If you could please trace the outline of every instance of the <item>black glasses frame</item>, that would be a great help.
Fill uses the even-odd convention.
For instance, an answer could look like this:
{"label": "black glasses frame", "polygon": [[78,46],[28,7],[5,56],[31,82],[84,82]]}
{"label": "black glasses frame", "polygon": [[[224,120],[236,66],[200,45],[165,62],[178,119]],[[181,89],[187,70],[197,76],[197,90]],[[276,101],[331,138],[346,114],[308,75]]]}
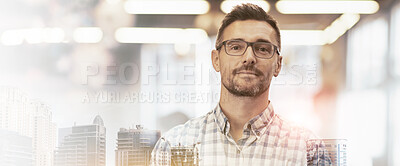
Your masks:
{"label": "black glasses frame", "polygon": [[[222,42],[216,49],[217,50],[219,50],[223,47],[221,46],[225,46],[225,53],[231,56],[241,56],[246,52],[248,47],[250,46],[252,47],[253,53],[256,57],[264,59],[268,59],[272,58],[275,54],[275,52],[279,55],[280,55],[280,51],[278,47],[275,45],[271,43],[267,42],[249,42],[242,40],[226,40]],[[247,45],[245,51],[244,50],[243,54],[239,55],[235,55],[229,54],[226,50],[226,43],[230,41],[236,41],[245,42]],[[255,53],[255,49],[254,49],[253,45],[257,43],[260,43],[269,44],[273,46],[274,48],[274,52],[273,50],[274,54],[272,56],[268,58],[256,56],[258,55]]]}

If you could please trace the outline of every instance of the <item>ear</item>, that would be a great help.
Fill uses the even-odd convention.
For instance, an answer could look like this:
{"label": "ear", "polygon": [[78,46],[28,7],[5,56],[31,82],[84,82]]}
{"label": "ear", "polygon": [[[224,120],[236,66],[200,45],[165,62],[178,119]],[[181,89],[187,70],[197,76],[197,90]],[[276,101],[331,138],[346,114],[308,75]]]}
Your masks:
{"label": "ear", "polygon": [[274,75],[276,78],[278,76],[281,70],[282,64],[282,56],[278,56],[275,68]]}
{"label": "ear", "polygon": [[217,50],[212,50],[212,64],[214,68],[216,71],[216,72],[220,72],[220,66],[219,51]]}

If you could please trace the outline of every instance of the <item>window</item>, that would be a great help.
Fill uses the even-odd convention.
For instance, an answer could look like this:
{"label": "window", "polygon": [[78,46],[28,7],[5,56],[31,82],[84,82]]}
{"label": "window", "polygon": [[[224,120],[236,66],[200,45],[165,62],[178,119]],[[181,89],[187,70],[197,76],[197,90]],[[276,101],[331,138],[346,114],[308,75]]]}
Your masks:
{"label": "window", "polygon": [[395,101],[400,101],[400,86],[397,86],[395,93],[392,94],[391,108],[392,114],[393,117],[391,118],[393,126],[394,127],[390,130],[393,132],[392,142],[393,144],[392,161],[391,160],[392,165],[400,165],[400,158],[397,156],[400,156],[400,141],[397,140],[400,140],[400,122],[398,121],[400,118],[400,103]]}
{"label": "window", "polygon": [[348,46],[347,61],[347,83],[350,89],[363,89],[372,87],[382,83],[385,78],[386,74],[386,69],[385,65],[388,43],[387,39],[388,35],[388,24],[385,18],[383,17],[373,20],[365,20],[361,25],[350,31],[349,36]]}
{"label": "window", "polygon": [[371,89],[373,90],[352,91],[340,94],[338,102],[338,134],[340,138],[344,138],[348,140],[348,155],[349,165],[367,165],[372,164],[373,157],[380,157],[385,151],[386,132],[387,100],[385,92],[379,89]]}
{"label": "window", "polygon": [[339,121],[338,134],[348,139],[348,144],[352,146],[348,148],[349,165],[374,165],[378,164],[387,151],[386,143],[389,133],[387,132],[387,116],[390,108],[388,104],[390,100],[388,97],[387,86],[390,84],[387,82],[388,70],[387,63],[389,56],[389,24],[384,14],[383,16],[366,18],[356,27],[349,32],[348,39],[348,43],[346,81],[348,89],[338,97],[338,117]]}
{"label": "window", "polygon": [[394,85],[391,88],[393,89],[390,94],[391,99],[390,102],[390,123],[392,127],[390,129],[392,137],[390,142],[391,146],[390,156],[391,160],[389,163],[394,166],[396,165],[400,165],[400,158],[397,156],[400,156],[400,142],[398,141],[400,138],[400,121],[399,123],[400,115],[400,103],[397,101],[400,101],[400,79],[399,81],[400,75],[400,46],[399,48],[400,42],[400,2],[399,4],[392,9],[391,31],[390,39],[391,43],[390,55],[391,69],[391,73],[394,78],[390,80],[390,85]]}
{"label": "window", "polygon": [[392,16],[392,37],[391,41],[392,41],[391,53],[394,64],[392,64],[393,68],[393,74],[400,76],[400,46],[399,48],[400,42],[400,3],[398,6],[393,9]]}
{"label": "window", "polygon": [[391,21],[392,27],[392,33],[391,38],[392,36],[391,42],[392,40],[391,51],[391,57],[393,60],[394,65],[393,63],[392,65],[393,69],[392,70],[394,75],[398,76],[399,78],[400,74],[400,47],[398,47],[400,44],[400,4],[395,7],[392,13],[392,23]]}

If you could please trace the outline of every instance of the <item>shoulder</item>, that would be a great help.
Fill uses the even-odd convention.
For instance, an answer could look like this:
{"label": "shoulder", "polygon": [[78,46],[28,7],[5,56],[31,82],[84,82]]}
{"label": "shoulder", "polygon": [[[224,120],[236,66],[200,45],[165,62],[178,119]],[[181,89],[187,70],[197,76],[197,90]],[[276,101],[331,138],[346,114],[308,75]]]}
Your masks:
{"label": "shoulder", "polygon": [[208,113],[200,117],[194,118],[190,120],[183,124],[174,127],[168,131],[164,134],[161,136],[164,138],[172,145],[183,144],[183,145],[196,143],[197,138],[202,134],[206,124],[210,123],[213,120],[212,115],[212,110]]}

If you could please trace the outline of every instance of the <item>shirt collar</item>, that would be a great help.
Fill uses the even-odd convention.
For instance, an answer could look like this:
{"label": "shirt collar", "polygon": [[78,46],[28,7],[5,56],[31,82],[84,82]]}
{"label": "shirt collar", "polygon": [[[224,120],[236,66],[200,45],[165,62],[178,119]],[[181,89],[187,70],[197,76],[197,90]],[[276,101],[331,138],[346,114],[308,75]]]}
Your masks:
{"label": "shirt collar", "polygon": [[[272,121],[275,116],[274,110],[272,105],[270,101],[266,109],[262,112],[251,119],[244,125],[249,128],[257,137],[265,133],[266,129],[266,125],[267,127]],[[218,127],[223,134],[227,134],[229,130],[230,126],[227,118],[222,111],[222,110],[219,104],[218,104],[214,110],[215,120],[216,123]]]}
{"label": "shirt collar", "polygon": [[[218,104],[214,110],[213,113],[214,113],[215,121],[218,127],[222,133],[226,134],[226,133],[225,129],[226,131],[227,120],[228,120],[227,118],[222,111],[220,105]],[[229,129],[229,126],[228,127]]]}

